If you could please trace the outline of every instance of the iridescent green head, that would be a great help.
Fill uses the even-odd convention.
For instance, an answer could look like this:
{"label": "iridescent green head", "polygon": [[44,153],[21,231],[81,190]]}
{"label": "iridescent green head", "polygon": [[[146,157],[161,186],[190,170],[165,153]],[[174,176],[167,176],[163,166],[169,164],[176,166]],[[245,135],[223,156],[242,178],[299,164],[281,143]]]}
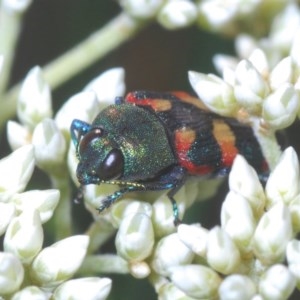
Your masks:
{"label": "iridescent green head", "polygon": [[77,169],[77,176],[79,181],[82,185],[91,184],[98,184],[102,182],[109,182],[113,183],[124,182],[128,184],[148,180],[158,175],[164,170],[176,163],[176,160],[168,139],[167,132],[159,119],[151,112],[146,109],[134,105],[126,104],[120,104],[118,105],[112,105],[100,112],[91,125],[78,120],[73,121],[71,127],[72,139],[75,145],[79,162]]}

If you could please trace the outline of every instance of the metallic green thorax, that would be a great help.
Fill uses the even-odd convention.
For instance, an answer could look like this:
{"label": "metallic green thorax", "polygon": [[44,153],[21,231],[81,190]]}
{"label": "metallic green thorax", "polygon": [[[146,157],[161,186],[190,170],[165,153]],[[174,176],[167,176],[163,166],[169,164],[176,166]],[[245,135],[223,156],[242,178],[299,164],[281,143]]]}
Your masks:
{"label": "metallic green thorax", "polygon": [[[94,147],[103,150],[110,145],[117,145],[122,152],[124,157],[124,167],[122,179],[129,181],[138,181],[152,178],[166,168],[176,163],[172,148],[170,146],[165,128],[154,114],[141,107],[128,104],[112,105],[101,111],[94,121],[91,126],[103,128],[107,136],[95,143]],[[90,156],[89,159],[94,160]]]}

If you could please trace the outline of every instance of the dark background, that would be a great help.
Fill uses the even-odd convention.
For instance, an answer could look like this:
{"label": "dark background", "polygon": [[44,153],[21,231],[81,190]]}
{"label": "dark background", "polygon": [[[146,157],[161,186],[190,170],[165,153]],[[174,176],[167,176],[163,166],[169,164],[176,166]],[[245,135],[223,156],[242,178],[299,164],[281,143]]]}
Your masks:
{"label": "dark background", "polygon": [[[185,29],[174,31],[168,31],[155,24],[141,31],[138,35],[74,78],[53,92],[53,104],[56,111],[71,95],[79,91],[93,78],[109,68],[120,66],[125,69],[127,92],[133,90],[153,90],[158,91],[181,90],[192,91],[187,78],[187,70],[194,70],[206,73],[215,72],[212,63],[212,58],[215,53],[234,54],[233,41],[203,31],[195,26]],[[10,85],[14,84],[22,80],[29,70],[36,65],[42,66],[74,46],[80,41],[105,24],[121,11],[116,1],[104,0],[40,0],[34,1],[24,20],[21,36],[18,46]],[[132,300],[139,299],[148,300],[158,298],[147,280],[137,280],[128,276],[109,275],[113,280],[113,289],[109,299],[128,299]],[[197,203],[192,211],[188,214],[189,222],[197,222],[201,221],[202,225],[210,228],[219,222],[219,215],[221,202],[226,193],[227,183],[225,182],[217,197],[204,203]],[[1,157],[9,152],[4,136],[2,136],[1,145]],[[79,220],[86,220],[84,211],[77,212]]]}

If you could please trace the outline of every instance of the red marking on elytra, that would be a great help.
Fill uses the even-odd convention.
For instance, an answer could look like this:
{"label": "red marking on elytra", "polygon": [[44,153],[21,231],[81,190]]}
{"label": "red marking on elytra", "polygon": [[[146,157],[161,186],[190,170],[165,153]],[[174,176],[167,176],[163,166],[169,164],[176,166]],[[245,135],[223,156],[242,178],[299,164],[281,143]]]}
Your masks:
{"label": "red marking on elytra", "polygon": [[195,140],[195,134],[194,130],[190,129],[191,130],[187,129],[183,128],[184,129],[178,130],[175,133],[175,147],[178,158],[180,165],[187,169],[188,172],[193,175],[204,175],[208,174],[212,172],[212,167],[208,165],[196,165],[192,162],[191,162],[187,156],[187,154]]}
{"label": "red marking on elytra", "polygon": [[221,148],[222,158],[222,165],[225,167],[231,167],[235,158],[238,153],[238,149],[230,142],[227,142],[223,141],[219,143],[219,147]]}

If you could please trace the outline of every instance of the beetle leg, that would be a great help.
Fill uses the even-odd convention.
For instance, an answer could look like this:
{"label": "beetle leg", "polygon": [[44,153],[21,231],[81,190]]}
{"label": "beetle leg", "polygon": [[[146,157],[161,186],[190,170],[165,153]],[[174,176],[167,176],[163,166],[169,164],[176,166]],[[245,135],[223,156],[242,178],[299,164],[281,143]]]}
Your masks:
{"label": "beetle leg", "polygon": [[109,195],[106,199],[102,200],[100,206],[96,209],[100,212],[99,213],[110,207],[110,206],[125,194],[132,191],[139,191],[144,190],[144,188],[140,186],[128,186],[124,188],[123,188],[118,191],[117,191],[111,195]]}

